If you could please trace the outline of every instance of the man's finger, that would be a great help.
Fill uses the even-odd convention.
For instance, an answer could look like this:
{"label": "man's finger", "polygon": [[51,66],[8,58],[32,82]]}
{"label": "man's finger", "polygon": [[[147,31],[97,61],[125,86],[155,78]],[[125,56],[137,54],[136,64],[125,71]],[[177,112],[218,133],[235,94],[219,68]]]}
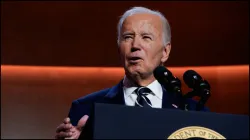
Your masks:
{"label": "man's finger", "polygon": [[65,132],[61,131],[61,132],[56,134],[56,138],[61,138],[72,137],[73,133],[71,132]]}
{"label": "man's finger", "polygon": [[78,139],[80,135],[81,131],[80,133],[78,129],[78,132],[73,133],[71,137],[67,137],[64,139]]}
{"label": "man's finger", "polygon": [[66,131],[72,128],[72,124],[65,124],[63,123],[59,125],[56,130],[57,133],[61,131]]}
{"label": "man's finger", "polygon": [[66,123],[70,123],[70,118],[68,117],[64,119],[63,123],[68,124]]}
{"label": "man's finger", "polygon": [[84,115],[78,122],[77,127],[80,131],[81,129],[86,123],[89,117],[88,115]]}
{"label": "man's finger", "polygon": [[75,132],[80,130],[76,129],[76,127],[73,127],[69,129],[64,132],[70,132],[75,133]]}

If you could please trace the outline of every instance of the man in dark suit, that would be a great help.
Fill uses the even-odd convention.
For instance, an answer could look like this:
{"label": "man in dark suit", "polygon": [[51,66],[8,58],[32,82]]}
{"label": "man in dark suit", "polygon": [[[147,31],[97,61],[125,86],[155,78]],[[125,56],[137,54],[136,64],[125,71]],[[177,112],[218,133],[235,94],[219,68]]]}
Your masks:
{"label": "man in dark suit", "polygon": [[[153,74],[154,69],[158,66],[163,65],[163,63],[167,61],[171,48],[171,35],[169,23],[165,17],[159,12],[142,7],[135,7],[125,12],[118,23],[118,41],[117,39],[119,53],[125,72],[124,78],[116,85],[114,87],[95,92],[74,101],[73,101],[68,118],[65,119],[63,123],[58,126],[56,132],[56,138],[78,139],[82,130],[80,129],[85,126],[91,111],[93,103],[101,103],[118,104],[132,106],[159,108],[179,109],[180,102],[181,99],[167,91],[163,87],[155,78]],[[195,108],[196,101],[190,100],[188,102],[190,109]]]}

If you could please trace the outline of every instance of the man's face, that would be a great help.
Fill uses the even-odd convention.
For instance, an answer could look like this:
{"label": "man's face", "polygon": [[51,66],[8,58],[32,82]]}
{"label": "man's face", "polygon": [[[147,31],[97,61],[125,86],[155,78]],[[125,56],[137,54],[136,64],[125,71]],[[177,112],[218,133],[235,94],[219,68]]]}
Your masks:
{"label": "man's face", "polygon": [[123,65],[125,69],[126,74],[135,76],[139,75],[146,76],[150,76],[153,74],[153,70],[162,63],[166,61],[168,57],[170,49],[170,44],[165,47],[163,44],[162,35],[163,37],[163,28],[161,20],[159,16],[151,14],[141,13],[143,14],[135,14],[126,18],[122,26],[120,42],[119,51]]}

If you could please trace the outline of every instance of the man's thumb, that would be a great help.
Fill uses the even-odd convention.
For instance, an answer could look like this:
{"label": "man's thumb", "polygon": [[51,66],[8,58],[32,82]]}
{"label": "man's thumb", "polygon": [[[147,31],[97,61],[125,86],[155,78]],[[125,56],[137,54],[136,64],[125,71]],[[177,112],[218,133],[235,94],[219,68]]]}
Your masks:
{"label": "man's thumb", "polygon": [[78,121],[77,128],[81,130],[82,128],[86,123],[89,117],[88,115],[85,115]]}

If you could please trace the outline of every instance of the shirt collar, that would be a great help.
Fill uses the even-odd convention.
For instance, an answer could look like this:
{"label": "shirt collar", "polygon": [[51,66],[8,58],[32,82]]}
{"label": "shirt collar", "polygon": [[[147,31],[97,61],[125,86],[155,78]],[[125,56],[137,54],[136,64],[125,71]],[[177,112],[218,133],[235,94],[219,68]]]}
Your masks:
{"label": "shirt collar", "polygon": [[[123,85],[123,87],[125,98],[131,95],[138,87],[139,86],[137,86],[131,81],[127,78],[125,77],[127,76],[124,76]],[[153,93],[154,94],[159,98],[162,99],[162,95],[163,93],[161,84],[156,80],[154,80],[154,81],[145,87],[149,88]]]}

